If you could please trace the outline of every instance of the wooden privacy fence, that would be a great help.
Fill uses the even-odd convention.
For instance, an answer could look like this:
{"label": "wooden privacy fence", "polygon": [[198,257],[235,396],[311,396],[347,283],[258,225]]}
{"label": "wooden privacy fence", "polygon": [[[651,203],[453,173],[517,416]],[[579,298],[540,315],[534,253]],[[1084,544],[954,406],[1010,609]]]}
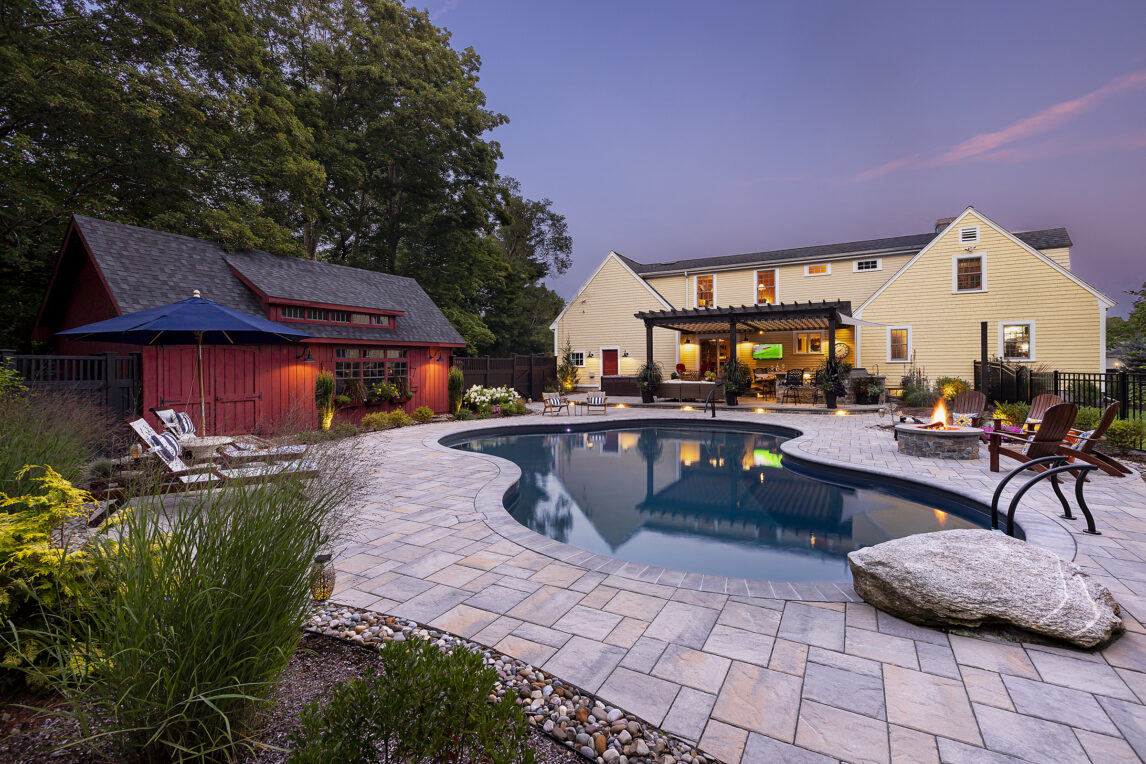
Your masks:
{"label": "wooden privacy fence", "polygon": [[106,406],[115,418],[135,417],[141,414],[141,392],[140,353],[121,355],[114,353],[83,356],[45,355],[20,355],[0,350],[0,362],[14,369],[31,389],[64,391],[82,396],[99,405]]}
{"label": "wooden privacy fence", "polygon": [[477,357],[454,357],[454,365],[463,371],[466,388],[478,385],[485,387],[511,387],[521,396],[527,399],[537,400],[541,398],[545,384],[556,380],[556,358],[551,356],[514,355],[507,358]]}

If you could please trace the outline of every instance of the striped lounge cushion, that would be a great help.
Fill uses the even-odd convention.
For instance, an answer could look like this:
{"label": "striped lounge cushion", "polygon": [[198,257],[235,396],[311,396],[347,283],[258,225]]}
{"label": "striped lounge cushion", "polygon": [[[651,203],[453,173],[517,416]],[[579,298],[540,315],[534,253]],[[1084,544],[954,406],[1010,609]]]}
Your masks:
{"label": "striped lounge cushion", "polygon": [[151,451],[155,453],[165,462],[171,462],[178,458],[181,452],[181,449],[175,436],[167,432],[154,434],[150,438],[152,445]]}
{"label": "striped lounge cushion", "polygon": [[179,436],[195,436],[195,427],[191,418],[187,413],[180,412],[176,414],[176,426],[179,431]]}

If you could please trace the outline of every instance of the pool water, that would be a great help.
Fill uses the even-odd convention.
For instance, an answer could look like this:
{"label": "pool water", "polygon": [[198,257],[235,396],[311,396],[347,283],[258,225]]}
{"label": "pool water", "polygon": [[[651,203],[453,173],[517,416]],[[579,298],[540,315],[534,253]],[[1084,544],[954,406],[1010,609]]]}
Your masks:
{"label": "pool water", "polygon": [[499,456],[517,464],[523,473],[509,512],[518,522],[543,535],[592,552],[638,563],[694,572],[762,580],[832,582],[851,580],[846,555],[852,550],[915,533],[982,526],[974,514],[937,500],[922,504],[881,489],[850,486],[806,476],[785,465],[779,449],[785,434],[669,426],[637,426],[584,432],[527,433],[482,436],[454,445],[460,449]]}

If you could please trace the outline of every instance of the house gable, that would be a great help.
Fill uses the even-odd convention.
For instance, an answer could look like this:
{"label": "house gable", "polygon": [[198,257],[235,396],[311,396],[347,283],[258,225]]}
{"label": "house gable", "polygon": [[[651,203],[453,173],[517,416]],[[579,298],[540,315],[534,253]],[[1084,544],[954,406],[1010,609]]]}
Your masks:
{"label": "house gable", "polygon": [[661,307],[668,309],[673,308],[649,283],[635,273],[627,260],[614,251],[610,251],[590,277],[583,283],[550,325],[549,328],[556,331],[560,322],[570,308],[579,300],[581,296],[602,273],[608,269],[606,276],[611,280],[617,278],[616,268],[620,269],[636,282],[654,298]]}
{"label": "house gable", "polygon": [[[1049,257],[1024,242],[970,206],[860,306],[855,315],[886,326],[910,327],[911,355],[929,377],[948,375],[971,378],[973,361],[980,357],[981,322],[988,322],[989,356],[1002,356],[1002,326],[1009,324],[1037,324],[1037,336],[1032,329],[1032,362],[1070,371],[1098,371],[1102,366],[1100,340],[1105,311],[1114,302]],[[862,333],[862,363],[895,363],[887,351],[887,329],[866,326]],[[982,273],[980,289],[957,288],[956,278],[957,261],[964,258],[980,258]],[[900,370],[896,365],[887,374],[893,378]],[[960,238],[963,229],[968,229],[967,241]]]}

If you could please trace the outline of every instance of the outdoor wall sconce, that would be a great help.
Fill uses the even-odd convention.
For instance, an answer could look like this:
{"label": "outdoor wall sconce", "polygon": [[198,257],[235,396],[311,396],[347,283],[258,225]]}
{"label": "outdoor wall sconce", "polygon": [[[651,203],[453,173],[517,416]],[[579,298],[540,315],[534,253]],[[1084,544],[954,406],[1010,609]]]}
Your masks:
{"label": "outdoor wall sconce", "polygon": [[587,355],[588,358],[594,358],[595,356],[595,355],[591,350]]}
{"label": "outdoor wall sconce", "polygon": [[687,345],[691,345],[692,343],[691,338],[686,338],[684,344]]}
{"label": "outdoor wall sconce", "polygon": [[436,357],[430,357],[430,354],[428,354],[427,361],[430,362],[437,362],[442,360],[442,355],[440,350],[439,350]]}
{"label": "outdoor wall sconce", "polygon": [[626,350],[622,352],[622,357],[628,358],[630,355],[628,351]]}
{"label": "outdoor wall sconce", "polygon": [[296,356],[296,360],[301,360],[305,363],[317,363],[316,359],[314,359],[312,355],[309,347],[306,348],[305,358],[303,357],[303,353],[301,352]]}
{"label": "outdoor wall sconce", "polygon": [[311,569],[310,591],[315,602],[324,602],[332,595],[335,582],[335,571],[333,567],[327,565],[333,557],[329,553],[315,556]]}

